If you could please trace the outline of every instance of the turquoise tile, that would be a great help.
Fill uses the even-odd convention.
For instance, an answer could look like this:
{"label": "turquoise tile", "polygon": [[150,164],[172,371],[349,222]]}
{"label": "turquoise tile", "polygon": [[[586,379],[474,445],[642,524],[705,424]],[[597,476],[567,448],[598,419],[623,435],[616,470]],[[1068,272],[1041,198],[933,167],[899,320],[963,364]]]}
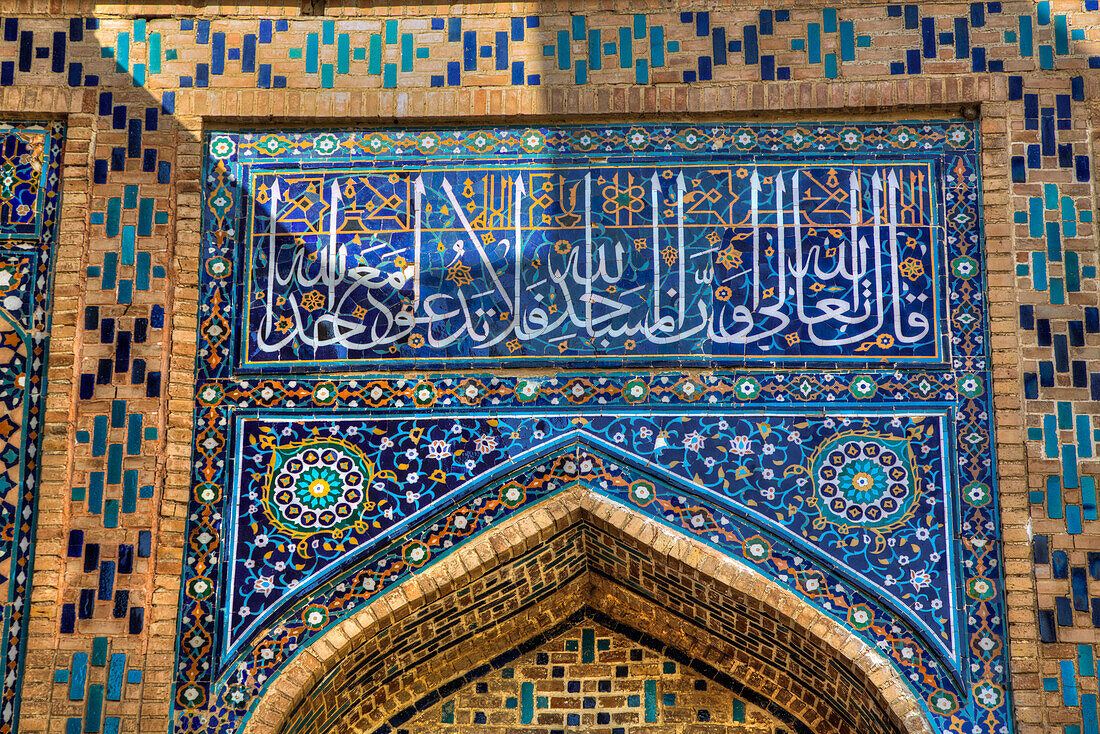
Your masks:
{"label": "turquoise tile", "polygon": [[147,57],[148,73],[153,74],[157,74],[161,73],[162,54],[162,38],[160,32],[150,33],[147,51]]}
{"label": "turquoise tile", "polygon": [[108,199],[106,215],[106,230],[105,234],[109,238],[117,237],[119,233],[122,207],[122,198],[114,197]]}
{"label": "turquoise tile", "polygon": [[655,26],[650,29],[650,62],[652,67],[659,68],[665,66],[665,30],[663,26]]}
{"label": "turquoise tile", "polygon": [[108,638],[104,636],[98,636],[93,638],[92,644],[91,665],[95,667],[101,667],[106,665],[108,648]]}
{"label": "turquoise tile", "polygon": [[631,34],[631,28],[619,27],[619,50],[620,68],[626,69],[633,67],[633,52]]}
{"label": "turquoise tile", "polygon": [[378,34],[371,34],[369,41],[369,52],[368,73],[377,75],[382,73],[382,37]]}
{"label": "turquoise tile", "polygon": [[821,29],[819,24],[810,22],[807,26],[807,50],[809,63],[821,63],[822,59],[821,46]]}
{"label": "turquoise tile", "polygon": [[347,74],[350,70],[351,53],[350,40],[350,35],[342,32],[337,39],[337,59],[336,72],[340,74]]}
{"label": "turquoise tile", "polygon": [[1057,15],[1055,18],[1055,42],[1054,53],[1058,55],[1065,55],[1069,53],[1069,37],[1067,19],[1066,15]]}
{"label": "turquoise tile", "polygon": [[588,64],[590,69],[595,70],[602,70],[602,37],[600,29],[590,29],[588,36]]}
{"label": "turquoise tile", "polygon": [[1043,44],[1039,46],[1039,61],[1040,69],[1045,70],[1054,70],[1054,53],[1051,46]]}
{"label": "turquoise tile", "polygon": [[1032,25],[1032,20],[1030,16],[1026,15],[1021,15],[1018,20],[1019,24],[1019,46],[1021,56],[1028,57],[1033,56]]}
{"label": "turquoise tile", "polygon": [[401,34],[401,71],[412,72],[414,60],[415,55],[413,41],[413,34],[409,33]]}
{"label": "turquoise tile", "polygon": [[119,500],[115,499],[107,499],[104,504],[104,527],[109,528],[114,528],[118,527],[119,508]]}
{"label": "turquoise tile", "polygon": [[152,235],[155,200],[151,198],[142,198],[139,203],[138,210],[138,216],[137,235],[142,236],[148,236]]}
{"label": "turquoise tile", "polygon": [[129,70],[130,33],[119,33],[116,40],[115,51],[116,69],[118,73],[126,74]]}
{"label": "turquoise tile", "polygon": [[134,264],[134,260],[136,240],[136,228],[132,225],[126,225],[122,228],[121,247],[121,264],[129,266]]}

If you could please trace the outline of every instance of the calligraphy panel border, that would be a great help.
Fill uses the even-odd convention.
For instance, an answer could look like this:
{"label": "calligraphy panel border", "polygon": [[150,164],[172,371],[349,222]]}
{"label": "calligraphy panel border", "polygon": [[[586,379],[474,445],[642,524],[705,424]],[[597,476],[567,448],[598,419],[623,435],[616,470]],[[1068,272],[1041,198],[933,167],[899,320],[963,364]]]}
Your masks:
{"label": "calligraphy panel border", "polygon": [[[661,365],[668,366],[731,367],[741,364],[782,362],[789,367],[854,369],[887,364],[902,369],[939,369],[953,356],[971,353],[974,322],[942,313],[977,272],[974,262],[960,253],[959,242],[976,234],[977,166],[962,163],[963,158],[977,159],[977,139],[974,124],[959,122],[781,126],[721,125],[705,126],[671,125],[445,130],[438,129],[304,134],[212,133],[211,157],[229,173],[220,186],[211,189],[208,201],[218,213],[220,237],[237,244],[234,251],[207,264],[233,276],[237,286],[224,294],[244,316],[213,327],[226,330],[207,362],[211,378],[220,374],[306,374],[320,370],[333,371],[466,368],[537,360],[565,368]],[[931,201],[934,223],[929,232],[943,241],[932,243],[929,268],[940,272],[923,274],[933,285],[933,293],[917,295],[933,298],[932,353],[907,355],[888,333],[879,334],[880,344],[863,343],[849,354],[843,348],[816,354],[797,345],[759,353],[706,339],[691,352],[639,342],[638,354],[630,354],[635,339],[613,339],[609,346],[569,347],[560,354],[527,351],[517,338],[478,355],[467,338],[443,349],[429,348],[434,335],[415,329],[375,356],[276,358],[255,363],[249,356],[254,335],[250,314],[262,293],[252,293],[252,226],[268,193],[250,191],[256,176],[292,172],[330,177],[356,163],[366,172],[377,166],[398,165],[413,171],[432,165],[542,166],[591,158],[666,166],[697,165],[713,157],[731,166],[789,160],[795,155],[805,157],[805,165],[840,164],[846,159],[858,164],[927,163],[946,183]],[[225,195],[228,186],[244,190],[240,199]],[[310,194],[325,210],[325,191]],[[952,183],[960,176],[971,179],[960,185]],[[294,313],[310,313],[294,304]]]}

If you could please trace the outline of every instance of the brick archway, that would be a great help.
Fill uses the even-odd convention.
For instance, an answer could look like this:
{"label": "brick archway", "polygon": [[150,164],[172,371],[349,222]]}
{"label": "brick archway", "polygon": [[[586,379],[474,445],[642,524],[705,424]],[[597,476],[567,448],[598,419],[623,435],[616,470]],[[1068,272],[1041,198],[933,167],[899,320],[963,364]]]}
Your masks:
{"label": "brick archway", "polygon": [[778,584],[740,562],[583,487],[574,487],[525,511],[458,548],[332,628],[292,660],[259,700],[243,731],[247,734],[322,734],[329,731],[373,732],[388,723],[394,726],[484,671],[489,662],[578,613],[622,621],[653,645],[682,652],[702,674],[734,681],[746,697],[787,721],[795,732],[930,732],[921,705],[895,669],[867,643]]}

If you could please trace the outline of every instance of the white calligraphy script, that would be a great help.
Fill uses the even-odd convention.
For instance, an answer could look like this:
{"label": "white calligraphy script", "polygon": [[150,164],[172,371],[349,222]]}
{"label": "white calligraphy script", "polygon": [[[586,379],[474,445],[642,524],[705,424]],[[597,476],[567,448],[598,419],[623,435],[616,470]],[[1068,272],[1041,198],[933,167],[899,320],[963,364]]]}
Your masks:
{"label": "white calligraphy script", "polygon": [[[416,331],[436,350],[468,338],[472,350],[485,350],[506,341],[558,343],[578,336],[589,345],[634,339],[657,345],[708,339],[712,344],[745,345],[771,341],[776,334],[801,333],[816,346],[837,348],[888,335],[890,344],[915,344],[927,336],[932,326],[927,315],[904,305],[900,269],[898,202],[901,187],[895,170],[883,177],[877,168],[870,178],[871,242],[864,227],[859,234],[859,173],[852,171],[849,182],[850,234],[824,243],[804,236],[801,171],[785,171],[774,176],[774,224],[760,225],[762,177],[754,170],[750,180],[751,257],[744,269],[726,276],[745,296],[722,305],[699,295],[715,288],[715,246],[700,253],[685,252],[685,178],[677,174],[673,192],[675,222],[669,222],[673,210],[659,211],[666,196],[656,171],[648,181],[651,220],[644,287],[616,288],[631,269],[629,252],[639,241],[609,244],[594,241],[592,171],[583,176],[583,246],[571,247],[560,270],[544,263],[545,275],[525,284],[521,272],[532,256],[524,251],[523,205],[528,194],[522,173],[504,182],[513,199],[510,237],[495,242],[496,251],[509,252],[508,259],[492,258],[465,213],[446,177],[439,188],[462,228],[452,249],[474,253],[487,278],[445,290],[424,287],[425,182],[421,175],[412,181],[413,253],[402,267],[367,264],[336,237],[344,201],[336,180],[330,188],[325,232],[312,254],[303,243],[277,244],[277,222],[285,194],[277,178],[269,187],[270,217],[266,240],[266,277],[261,316],[255,326],[255,344],[260,353],[277,353],[287,345],[367,351],[402,343]],[[842,298],[808,293],[815,283],[841,284]],[[314,289],[324,302],[305,308],[297,292]],[[561,294],[557,309],[546,306],[546,294]],[[706,255],[707,261],[696,269],[690,260]]]}

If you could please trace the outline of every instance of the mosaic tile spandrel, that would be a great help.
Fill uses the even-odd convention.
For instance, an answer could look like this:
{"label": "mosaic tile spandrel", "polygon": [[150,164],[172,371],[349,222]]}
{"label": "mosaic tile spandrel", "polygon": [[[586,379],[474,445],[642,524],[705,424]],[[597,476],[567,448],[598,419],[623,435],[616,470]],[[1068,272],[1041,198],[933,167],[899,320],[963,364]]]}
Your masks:
{"label": "mosaic tile spandrel", "polygon": [[582,442],[602,448],[630,467],[669,467],[656,471],[672,483],[703,489],[698,501],[732,504],[772,532],[787,532],[807,552],[844,567],[858,585],[880,590],[954,668],[957,664],[955,589],[954,504],[945,479],[945,415],[885,415],[873,420],[846,413],[713,416],[693,411],[685,416],[641,411],[621,417],[584,412],[557,414],[541,412],[496,418],[463,415],[422,420],[412,415],[391,419],[368,415],[311,420],[301,415],[239,420],[235,432],[239,439],[232,542],[235,563],[224,589],[230,593],[224,631],[225,653],[231,653],[284,599],[278,589],[306,589],[332,574],[332,568],[379,545],[380,539],[485,484],[541,452],[546,444]]}

